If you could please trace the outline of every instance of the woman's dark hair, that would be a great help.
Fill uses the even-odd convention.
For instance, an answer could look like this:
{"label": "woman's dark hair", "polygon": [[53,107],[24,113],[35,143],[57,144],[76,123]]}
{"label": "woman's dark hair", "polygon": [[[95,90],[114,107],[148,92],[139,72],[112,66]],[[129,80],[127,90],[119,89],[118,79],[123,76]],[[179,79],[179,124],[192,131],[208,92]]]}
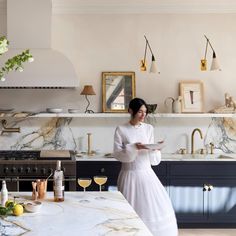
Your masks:
{"label": "woman's dark hair", "polygon": [[129,104],[129,109],[131,109],[133,111],[132,116],[133,117],[137,114],[141,106],[144,105],[146,107],[147,111],[146,113],[148,113],[148,108],[146,103],[143,99],[139,98],[135,98],[131,100]]}

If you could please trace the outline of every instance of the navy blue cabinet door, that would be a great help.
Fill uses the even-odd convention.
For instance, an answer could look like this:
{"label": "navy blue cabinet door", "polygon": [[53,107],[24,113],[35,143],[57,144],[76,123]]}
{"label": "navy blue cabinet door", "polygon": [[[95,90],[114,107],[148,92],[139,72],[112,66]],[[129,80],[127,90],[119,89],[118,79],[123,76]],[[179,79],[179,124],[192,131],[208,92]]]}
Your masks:
{"label": "navy blue cabinet door", "polygon": [[189,179],[183,178],[177,179],[171,179],[169,182],[169,194],[177,217],[178,223],[186,223],[205,222],[207,218],[207,196],[208,192],[203,190],[204,184],[207,182],[202,179],[188,178]]}

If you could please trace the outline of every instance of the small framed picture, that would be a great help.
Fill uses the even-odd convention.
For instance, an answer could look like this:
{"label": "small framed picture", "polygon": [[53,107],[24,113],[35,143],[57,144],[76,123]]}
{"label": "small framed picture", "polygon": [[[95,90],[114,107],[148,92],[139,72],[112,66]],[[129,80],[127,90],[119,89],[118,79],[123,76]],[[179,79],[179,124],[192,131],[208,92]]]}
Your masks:
{"label": "small framed picture", "polygon": [[136,91],[135,90],[135,72],[102,72],[102,96],[103,112],[128,112],[128,109],[129,103],[135,96]]}
{"label": "small framed picture", "polygon": [[182,81],[179,83],[180,95],[182,98],[181,108],[181,112],[186,113],[200,113],[204,112],[204,93],[203,82],[199,81]]}

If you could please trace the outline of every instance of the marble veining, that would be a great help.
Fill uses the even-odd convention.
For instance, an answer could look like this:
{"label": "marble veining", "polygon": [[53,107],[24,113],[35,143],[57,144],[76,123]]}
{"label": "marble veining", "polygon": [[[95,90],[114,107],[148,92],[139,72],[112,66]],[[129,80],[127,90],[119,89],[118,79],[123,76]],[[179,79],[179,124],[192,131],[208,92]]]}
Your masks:
{"label": "marble veining", "polygon": [[212,118],[212,121],[208,128],[208,130],[204,141],[205,143],[206,144],[210,144],[208,143],[213,142],[216,149],[218,149],[225,153],[235,153],[236,151],[236,119],[234,118]]}
{"label": "marble veining", "polygon": [[27,232],[29,232],[29,230],[21,226],[16,223],[5,220],[7,219],[1,218],[0,219],[0,235],[3,236],[19,236],[25,234]]}
{"label": "marble veining", "polygon": [[[92,122],[86,122],[70,117],[45,117],[41,118],[21,117],[16,119],[8,121],[9,127],[21,127],[21,133],[5,133],[0,136],[0,149],[3,150],[65,150],[67,149],[77,151],[87,151],[87,132],[92,132],[94,136],[100,137],[101,133],[103,136],[103,129],[98,127],[102,124],[100,120],[96,120],[96,125]],[[210,141],[214,143],[215,148],[225,153],[236,153],[236,118],[230,117],[214,117],[209,121],[209,125],[206,131],[204,141],[205,146],[209,145]],[[159,121],[155,116],[146,121],[150,122],[154,122],[154,127]],[[113,133],[117,122],[113,122],[110,131],[110,136],[113,137]],[[112,152],[112,144],[110,147],[106,147],[108,152]],[[94,138],[92,141],[93,148],[96,143]],[[177,147],[181,144],[176,143],[172,146]],[[98,150],[101,147],[97,147]],[[109,122],[107,122],[109,127]],[[206,125],[208,125],[207,121]]]}
{"label": "marble veining", "polygon": [[[89,236],[104,235],[109,236],[113,235],[150,236],[152,235],[145,225],[138,216],[133,209],[128,203],[120,192],[65,192],[65,201],[60,203],[56,203],[52,201],[53,194],[49,192],[46,200],[42,201],[42,210],[38,213],[24,213],[21,217],[9,216],[5,219],[9,222],[9,227],[5,227],[4,235],[21,235],[22,233],[25,235],[56,235],[65,236],[72,235]],[[28,199],[31,193],[17,193],[21,200]],[[9,234],[14,229],[14,234]],[[21,225],[22,227],[16,227],[16,225]],[[29,231],[24,230],[29,228]]]}

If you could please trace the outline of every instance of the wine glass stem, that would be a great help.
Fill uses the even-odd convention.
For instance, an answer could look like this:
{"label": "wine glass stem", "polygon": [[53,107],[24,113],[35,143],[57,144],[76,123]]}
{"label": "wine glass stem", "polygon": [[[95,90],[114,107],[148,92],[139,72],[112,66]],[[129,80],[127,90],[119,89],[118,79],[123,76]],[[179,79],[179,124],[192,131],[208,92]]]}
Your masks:
{"label": "wine glass stem", "polygon": [[83,192],[87,191],[86,190],[86,188],[83,188]]}
{"label": "wine glass stem", "polygon": [[99,190],[101,193],[101,185],[99,185]]}

